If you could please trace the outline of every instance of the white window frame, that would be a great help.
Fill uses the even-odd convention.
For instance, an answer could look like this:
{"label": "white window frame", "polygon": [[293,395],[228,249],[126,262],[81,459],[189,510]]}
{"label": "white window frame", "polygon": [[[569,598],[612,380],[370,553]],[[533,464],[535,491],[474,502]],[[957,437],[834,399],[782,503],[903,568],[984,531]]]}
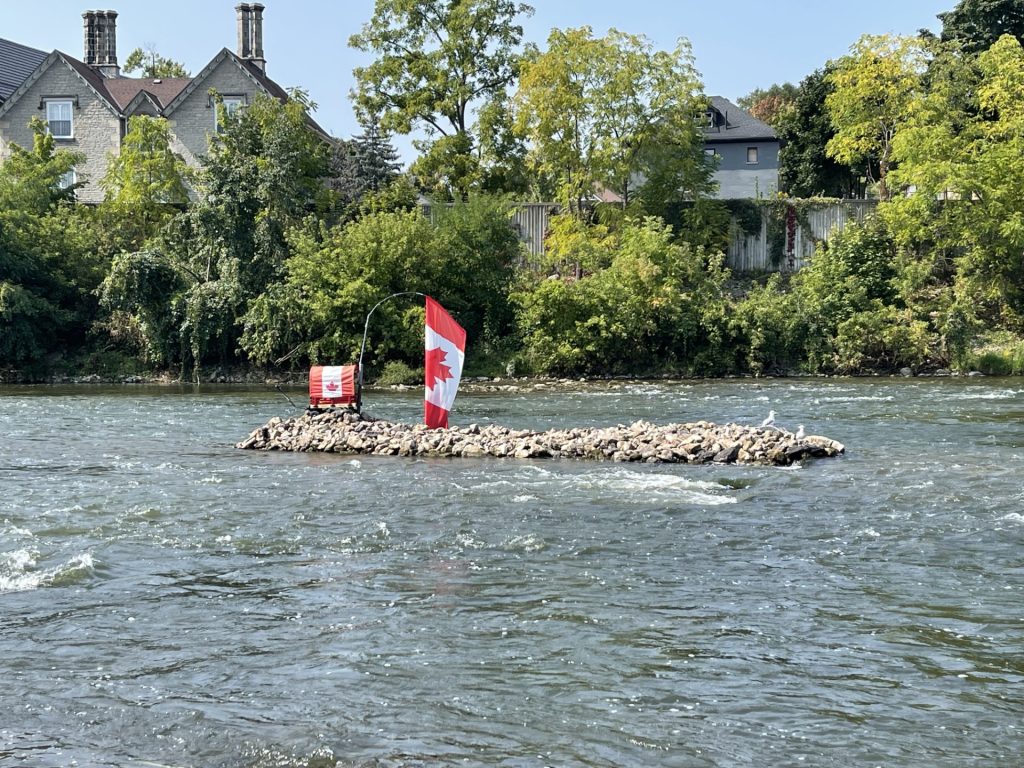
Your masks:
{"label": "white window frame", "polygon": [[[47,129],[47,132],[56,139],[74,139],[74,100],[70,98],[52,98],[44,100]],[[53,133],[52,126],[55,122],[61,123],[66,122],[68,125],[68,132],[64,134]],[[61,112],[66,109],[67,120],[62,118]],[[50,115],[57,115],[53,117]]]}
{"label": "white window frame", "polygon": [[245,106],[247,102],[244,95],[226,95],[221,97],[219,101],[214,101],[214,131],[219,134],[222,129],[220,118],[221,114],[232,115]]}
{"label": "white window frame", "polygon": [[752,147],[747,147],[746,152],[746,163],[749,165],[755,165],[759,163],[759,149],[756,145]]}

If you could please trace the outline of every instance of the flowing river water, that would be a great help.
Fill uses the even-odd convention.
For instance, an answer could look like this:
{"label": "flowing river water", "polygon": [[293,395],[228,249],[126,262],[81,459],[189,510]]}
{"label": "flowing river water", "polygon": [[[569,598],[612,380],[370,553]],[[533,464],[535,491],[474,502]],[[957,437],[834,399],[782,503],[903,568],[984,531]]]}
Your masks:
{"label": "flowing river water", "polygon": [[[3,387],[0,397],[0,765],[237,768],[357,766],[1019,766],[1024,760],[1024,380],[991,378],[881,379],[604,383],[569,391],[459,395],[452,421],[531,428],[706,420],[757,424],[774,408],[778,424],[843,441],[848,454],[791,468],[639,465],[552,460],[410,459],[249,452],[231,446],[273,416],[297,413],[278,393],[261,388]],[[366,411],[389,420],[416,421],[423,411],[419,392],[368,394]]]}

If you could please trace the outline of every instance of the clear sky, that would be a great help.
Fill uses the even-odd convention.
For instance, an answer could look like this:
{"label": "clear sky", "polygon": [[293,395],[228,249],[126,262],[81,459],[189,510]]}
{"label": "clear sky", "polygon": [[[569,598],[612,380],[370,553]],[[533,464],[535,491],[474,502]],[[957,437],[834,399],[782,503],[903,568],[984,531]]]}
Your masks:
{"label": "clear sky", "polygon": [[[551,29],[589,25],[601,36],[610,28],[646,36],[659,48],[672,49],[680,36],[690,40],[707,93],[735,99],[756,88],[787,81],[795,84],[830,59],[843,55],[862,34],[913,34],[920,28],[941,29],[935,14],[954,8],[957,0],[724,0],[717,2],[686,0],[535,0],[533,17],[523,20],[527,39],[542,45]],[[81,59],[83,55],[82,12],[89,9],[117,10],[117,51],[121,63],[133,47],[153,47],[162,55],[181,62],[195,75],[223,47],[236,48],[235,0],[109,0],[106,6],[86,4],[89,0],[0,0],[0,37],[48,51],[56,48]],[[348,48],[347,39],[372,17],[373,0],[264,0],[264,45],[268,74],[284,87],[304,87],[318,105],[317,121],[332,134],[344,137],[360,132],[349,102],[353,67],[369,63],[369,57]],[[406,161],[412,158],[408,141],[395,140]]]}

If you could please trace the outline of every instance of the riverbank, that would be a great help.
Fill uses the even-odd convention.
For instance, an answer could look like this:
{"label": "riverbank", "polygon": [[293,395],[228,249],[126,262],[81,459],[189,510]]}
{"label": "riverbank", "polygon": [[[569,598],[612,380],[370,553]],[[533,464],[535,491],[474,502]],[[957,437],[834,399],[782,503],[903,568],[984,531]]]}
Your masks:
{"label": "riverbank", "polygon": [[845,453],[843,444],[822,436],[799,436],[786,430],[730,424],[721,425],[705,421],[683,424],[658,425],[645,421],[605,428],[577,428],[545,431],[515,430],[496,425],[458,427],[433,431],[421,424],[409,425],[370,418],[345,408],[319,412],[311,411],[290,419],[275,417],[237,444],[235,448],[268,451],[319,452],[400,456],[465,457],[485,457],[525,459],[559,458],[622,462],[708,464],[750,464],[788,466],[808,458],[833,457]]}

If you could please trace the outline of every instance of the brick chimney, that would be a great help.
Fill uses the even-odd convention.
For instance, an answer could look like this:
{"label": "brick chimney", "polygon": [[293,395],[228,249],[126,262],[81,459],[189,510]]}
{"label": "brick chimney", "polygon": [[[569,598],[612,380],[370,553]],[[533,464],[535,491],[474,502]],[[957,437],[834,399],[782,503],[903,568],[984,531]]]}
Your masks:
{"label": "brick chimney", "polygon": [[116,19],[118,15],[117,11],[109,10],[105,11],[87,11],[83,13],[84,39],[84,62],[106,78],[115,78],[120,76],[120,69],[117,62],[116,45]]}
{"label": "brick chimney", "polygon": [[259,3],[242,3],[236,6],[238,39],[237,55],[241,58],[252,62],[262,71],[266,71],[266,63],[263,50],[263,23],[262,14],[265,6]]}

